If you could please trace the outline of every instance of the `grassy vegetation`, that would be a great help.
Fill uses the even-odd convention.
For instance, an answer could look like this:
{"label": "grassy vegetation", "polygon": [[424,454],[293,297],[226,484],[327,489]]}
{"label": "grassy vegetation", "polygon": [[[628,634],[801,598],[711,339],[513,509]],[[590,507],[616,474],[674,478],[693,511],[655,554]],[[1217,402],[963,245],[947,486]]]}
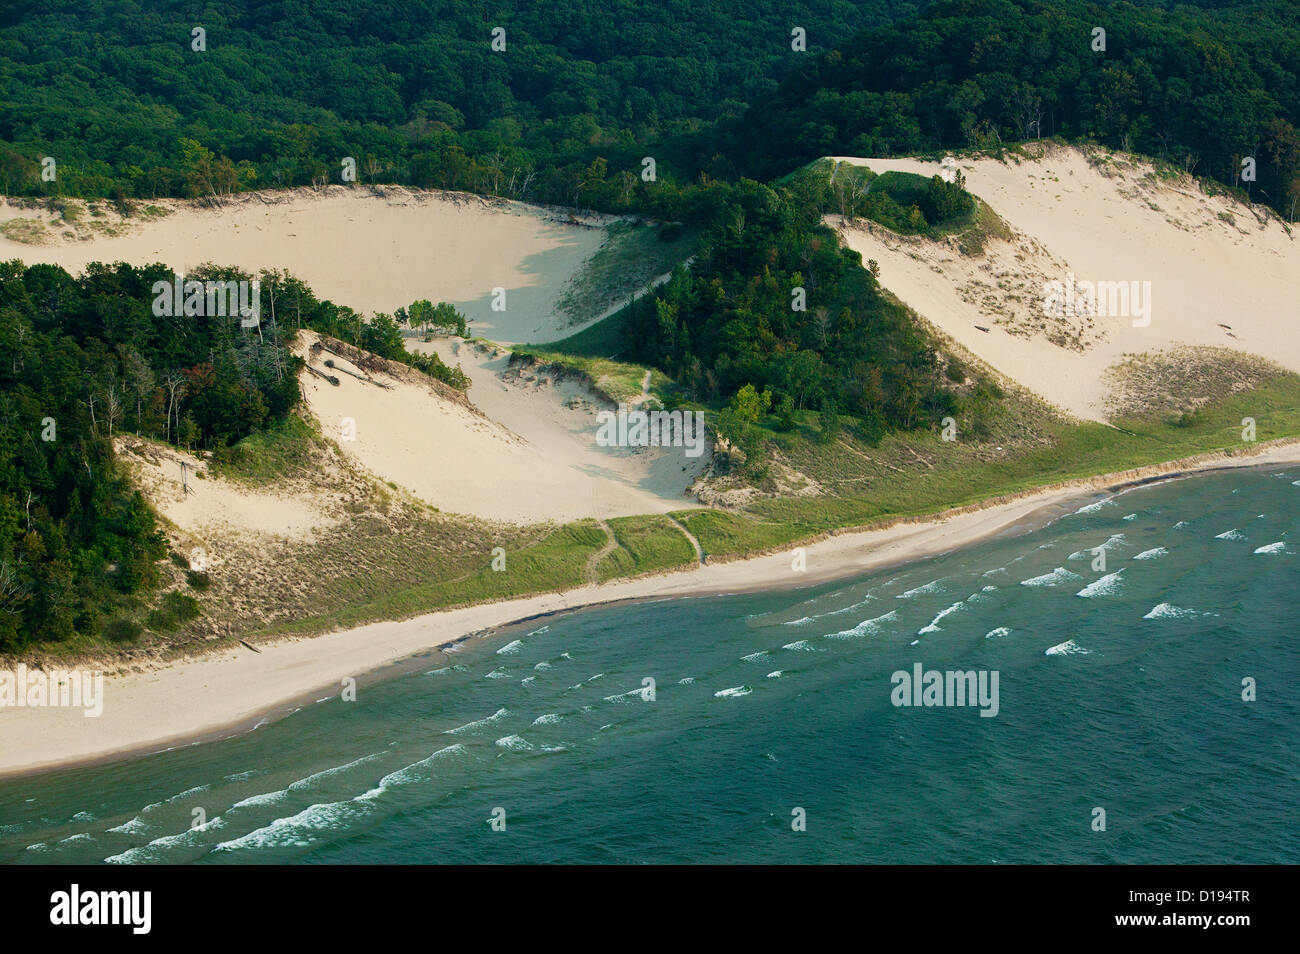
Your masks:
{"label": "grassy vegetation", "polygon": [[1251,444],[1243,439],[1243,418],[1255,420],[1256,442],[1300,435],[1300,375],[1273,371],[1251,388],[1182,412],[1165,407],[1143,412],[1132,410],[1114,420],[1114,425],[1066,420],[1024,395],[1017,395],[985,441],[964,439],[960,420],[957,442],[944,442],[937,432],[888,437],[873,446],[853,437],[854,419],[843,418],[844,436],[830,448],[818,442],[817,414],[805,414],[794,434],[767,433],[782,461],[821,484],[828,492],[814,497],[762,497],[748,504],[744,514],[699,511],[677,514],[711,556],[732,556],[780,545],[837,528],[859,526],[900,517],[925,515],[1055,483],[1132,469],[1205,453],[1246,451]]}
{"label": "grassy vegetation", "polygon": [[[1009,387],[1000,412],[985,422],[978,439],[967,420],[959,420],[956,442],[925,431],[873,439],[853,416],[841,415],[838,438],[825,443],[820,413],[800,410],[787,431],[758,425],[774,470],[798,474],[819,486],[815,496],[782,495],[738,481],[742,495],[733,509],[690,508],[665,515],[632,516],[605,520],[617,545],[594,565],[594,578],[603,581],[693,566],[695,551],[673,519],[697,539],[708,558],[732,558],[795,545],[828,531],[926,515],[1056,483],[1212,452],[1245,450],[1242,420],[1253,418],[1258,442],[1300,434],[1300,377],[1235,353],[1203,349],[1172,355],[1137,356],[1117,373],[1114,426],[1068,420],[1025,392]],[[188,536],[173,529],[172,549],[182,554],[201,544],[220,561],[199,572],[178,555],[166,567],[175,585],[158,602],[106,620],[99,636],[57,647],[61,656],[108,651],[128,658],[244,638],[315,633],[460,606],[582,586],[609,538],[597,520],[582,520],[559,526],[514,526],[443,514],[360,473],[305,421],[294,419],[272,432],[245,441],[225,453],[214,474],[243,483],[294,482],[338,498],[338,506],[311,539],[250,544],[247,534]],[[493,569],[494,554],[503,554],[504,572]]]}
{"label": "grassy vegetation", "polygon": [[51,239],[44,222],[38,219],[14,218],[0,224],[0,233],[12,241],[29,245],[44,245]]}
{"label": "grassy vegetation", "polygon": [[670,271],[693,253],[699,234],[675,224],[656,225],[633,221],[619,221],[608,227],[608,238],[574,277],[558,299],[557,306],[571,325],[585,324],[632,297],[656,277]]}
{"label": "grassy vegetation", "polygon": [[652,515],[609,519],[607,522],[614,534],[618,547],[605,556],[597,566],[598,577],[602,581],[622,576],[631,576],[689,566],[695,563],[694,549],[679,529],[667,517]]}
{"label": "grassy vegetation", "polygon": [[303,477],[311,474],[314,451],[323,439],[316,426],[297,414],[292,414],[263,431],[256,432],[233,446],[214,451],[210,467],[214,473],[225,479],[251,486],[263,487],[275,481]]}
{"label": "grassy vegetation", "polygon": [[646,391],[662,404],[671,400],[676,390],[672,381],[659,370],[603,357],[552,350],[550,346],[540,347],[523,347],[516,349],[516,354],[529,357],[541,363],[559,365],[569,369],[584,378],[592,388],[616,403],[626,403],[640,398],[643,393],[643,384],[647,384]]}

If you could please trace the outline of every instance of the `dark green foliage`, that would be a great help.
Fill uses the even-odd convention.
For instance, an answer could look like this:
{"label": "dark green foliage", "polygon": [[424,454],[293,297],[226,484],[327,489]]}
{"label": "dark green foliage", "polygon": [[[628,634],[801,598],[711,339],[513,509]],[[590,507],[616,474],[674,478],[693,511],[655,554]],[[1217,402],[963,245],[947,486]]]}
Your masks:
{"label": "dark green foliage", "polygon": [[135,641],[144,632],[144,627],[137,621],[126,618],[119,618],[111,621],[104,626],[102,634],[105,639],[112,643],[123,643]]}
{"label": "dark green foliage", "polygon": [[156,632],[168,632],[189,621],[197,618],[201,613],[200,604],[196,598],[177,591],[172,591],[165,594],[158,606],[150,612],[147,619],[148,628]]}
{"label": "dark green foliage", "polygon": [[[260,329],[241,329],[238,317],[155,317],[153,282],[173,280],[164,266],[90,265],[79,279],[54,266],[0,263],[0,652],[94,632],[97,614],[125,604],[129,595],[152,589],[158,582],[157,562],[168,555],[153,514],[114,458],[110,437],[126,432],[201,447],[217,447],[240,440],[298,403],[297,360],[288,352],[282,330],[265,318]],[[198,278],[247,278],[234,271],[208,268],[195,273]]]}
{"label": "dark green foliage", "polygon": [[[87,197],[218,196],[236,189],[286,187],[340,179],[342,157],[354,157],[360,182],[394,182],[601,208],[627,208],[645,201],[640,162],[653,144],[661,181],[670,175],[670,143],[721,115],[739,113],[748,97],[773,90],[778,77],[862,27],[913,13],[921,4],[907,0],[752,0],[742,7],[682,0],[622,0],[585,4],[516,0],[502,8],[441,0],[409,0],[403,3],[314,0],[309,4],[210,2],[199,7],[175,3],[125,5],[107,0],[19,0],[6,8],[0,55],[0,190],[40,194],[35,164],[46,154],[59,158],[58,191]],[[809,53],[792,53],[790,30],[796,23],[807,30]],[[191,50],[191,29],[205,27],[207,51]],[[506,28],[506,52],[491,50],[492,29]]]}
{"label": "dark green foliage", "polygon": [[[734,188],[716,184],[700,197],[712,206],[713,227],[704,233],[701,250],[689,270],[680,270],[664,285],[632,306],[623,320],[629,357],[662,368],[703,402],[727,399],[749,384],[777,395],[778,406],[788,396],[796,410],[818,406],[827,398],[857,417],[875,414],[890,428],[911,428],[932,422],[951,410],[955,399],[942,388],[934,349],[903,308],[884,297],[874,276],[863,267],[857,254],[840,246],[835,233],[819,224],[819,213],[794,189],[745,181]],[[804,310],[794,308],[797,288],[805,290]]]}
{"label": "dark green foliage", "polygon": [[[775,94],[757,99],[741,117],[726,120],[700,147],[700,156],[721,152],[744,174],[760,178],[777,176],[826,155],[889,156],[968,148],[1000,150],[1005,144],[1051,136],[1087,140],[1162,158],[1196,173],[1244,188],[1288,215],[1300,192],[1300,0],[1199,5],[1064,2],[1056,0],[945,0],[930,5],[923,15],[870,29],[791,74]],[[1258,159],[1258,182],[1238,183],[1244,155]],[[1094,26],[1106,29],[1106,51],[1092,50]]]}
{"label": "dark green foliage", "polygon": [[188,584],[197,591],[205,591],[210,587],[211,583],[210,575],[203,571],[190,571],[186,573],[186,579]]}

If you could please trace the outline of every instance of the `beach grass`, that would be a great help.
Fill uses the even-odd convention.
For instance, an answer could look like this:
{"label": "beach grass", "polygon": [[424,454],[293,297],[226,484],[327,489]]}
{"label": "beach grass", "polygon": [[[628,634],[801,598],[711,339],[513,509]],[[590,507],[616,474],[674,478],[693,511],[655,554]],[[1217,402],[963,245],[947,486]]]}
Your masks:
{"label": "beach grass", "polygon": [[687,567],[695,563],[694,550],[684,534],[666,517],[657,515],[616,518],[607,520],[618,546],[604,557],[597,568],[598,576],[601,581]]}

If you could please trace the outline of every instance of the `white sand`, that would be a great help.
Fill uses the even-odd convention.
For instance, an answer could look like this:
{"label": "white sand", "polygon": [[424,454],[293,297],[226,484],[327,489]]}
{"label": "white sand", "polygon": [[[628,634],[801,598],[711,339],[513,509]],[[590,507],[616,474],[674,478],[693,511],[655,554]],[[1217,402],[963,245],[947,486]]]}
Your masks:
{"label": "white sand", "polygon": [[[232,531],[272,535],[294,540],[310,540],[315,532],[333,525],[337,520],[329,515],[324,502],[298,493],[293,495],[263,492],[212,476],[204,459],[161,443],[126,436],[114,439],[116,451],[155,510],[192,538],[200,538],[208,531]],[[186,476],[182,484],[182,462],[186,467]]]}
{"label": "white sand", "polygon": [[260,654],[240,647],[146,672],[107,678],[103,716],[86,719],[79,709],[17,708],[0,717],[0,776],[131,751],[160,749],[188,738],[244,725],[306,695],[338,691],[341,681],[448,643],[465,634],[545,613],[615,600],[780,587],[847,575],[938,554],[1006,529],[1042,510],[1121,481],[1178,470],[1300,461],[1300,442],[1259,446],[1256,456],[1208,457],[1194,464],[1163,465],[1041,490],[1015,500],[928,521],[901,523],[883,530],[837,535],[806,547],[807,573],[793,573],[788,550],[745,561],[717,564],[681,572],[430,614],[399,622],[383,622],[313,638],[262,645]]}
{"label": "white sand", "polygon": [[[597,446],[597,400],[578,382],[507,374],[507,357],[451,340],[432,345],[409,341],[410,349],[437,350],[452,366],[459,363],[474,382],[468,395],[486,417],[438,395],[432,388],[384,374],[376,377],[392,387],[385,389],[324,367],[323,358],[333,360],[338,368],[361,373],[350,361],[333,354],[323,355],[311,365],[336,375],[341,383],[336,387],[305,371],[300,379],[309,407],[343,452],[381,479],[400,485],[439,510],[499,520],[527,523],[664,512],[692,504],[685,493],[709,457],[687,458],[684,448],[610,448]],[[355,440],[342,440],[344,418],[355,422]],[[317,336],[304,331],[300,351],[304,353]]]}
{"label": "white sand", "polygon": [[[452,302],[468,316],[474,334],[505,343],[552,341],[576,331],[555,314],[554,303],[569,280],[607,237],[598,217],[587,224],[570,224],[554,212],[517,202],[491,201],[462,194],[390,188],[379,198],[365,187],[332,186],[322,194],[306,189],[238,195],[216,210],[185,202],[158,200],[153,204],[171,211],[166,217],[147,221],[127,220],[128,233],[114,237],[100,235],[83,241],[63,239],[64,226],[47,229],[55,244],[27,246],[0,235],[0,260],[19,258],[30,264],[51,262],[77,274],[90,262],[165,263],[179,272],[209,261],[256,272],[264,268],[286,268],[309,285],[317,296],[368,313],[389,312],[419,299]],[[0,204],[0,223],[15,218],[53,220],[51,215],[5,204]],[[491,309],[494,288],[505,288],[505,312]],[[80,222],[95,221],[83,210]]]}
{"label": "white sand", "polygon": [[[879,227],[849,226],[844,233],[849,247],[880,263],[882,284],[929,321],[998,370],[1081,418],[1102,419],[1107,395],[1104,371],[1128,355],[1183,345],[1221,346],[1260,355],[1300,372],[1300,335],[1295,333],[1300,247],[1275,220],[1261,226],[1246,207],[1229,199],[1204,196],[1190,177],[1171,182],[1146,178],[1150,166],[1129,167],[1124,156],[1098,168],[1075,148],[1052,148],[1043,159],[1004,164],[992,159],[959,160],[969,191],[984,200],[1018,234],[1013,242],[993,242],[984,257],[962,256],[953,243],[903,239]],[[1130,319],[1098,318],[1086,352],[1068,350],[1041,337],[1018,337],[996,323],[1000,314],[1022,324],[1040,315],[1043,278],[1065,280],[1068,270],[1080,281],[1151,281],[1152,315],[1149,327],[1134,328]],[[940,164],[910,160],[842,158],[881,173],[894,170],[933,176]]]}

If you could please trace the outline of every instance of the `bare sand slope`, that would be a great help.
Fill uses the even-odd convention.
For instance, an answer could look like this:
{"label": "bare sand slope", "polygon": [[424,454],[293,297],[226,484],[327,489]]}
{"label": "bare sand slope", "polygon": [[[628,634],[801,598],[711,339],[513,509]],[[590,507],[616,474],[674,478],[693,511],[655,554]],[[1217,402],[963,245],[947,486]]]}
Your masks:
{"label": "bare sand slope", "polygon": [[[327,354],[312,360],[311,365],[340,378],[337,387],[306,371],[301,379],[304,393],[325,434],[338,442],[341,449],[370,472],[405,489],[441,510],[500,520],[527,523],[662,512],[690,504],[685,493],[706,460],[686,458],[683,448],[607,448],[596,445],[598,399],[578,382],[534,373],[510,374],[507,353],[445,340],[433,346],[411,341],[412,349],[436,350],[452,365],[459,364],[474,382],[469,393],[475,409],[451,401],[419,382],[419,375],[376,375],[388,388],[361,381],[343,371],[366,374],[339,355]],[[316,336],[305,331],[299,353],[306,355]],[[335,362],[334,372],[323,366],[324,357]]]}
{"label": "bare sand slope", "polygon": [[[118,233],[59,223],[47,212],[0,204],[0,223],[18,218],[42,221],[46,244],[24,244],[0,234],[0,259],[57,264],[75,273],[91,262],[165,263],[180,272],[209,261],[255,272],[264,268],[286,268],[309,284],[317,295],[367,313],[389,312],[419,299],[452,302],[466,314],[476,335],[507,343],[550,341],[571,332],[555,314],[554,304],[568,282],[605,240],[604,217],[591,217],[570,223],[565,215],[526,204],[459,194],[386,187],[380,196],[363,187],[333,186],[319,193],[306,189],[236,195],[214,210],[186,202],[158,200],[156,206],[169,212],[162,218],[121,220],[109,212],[101,218]],[[493,310],[493,289],[505,289],[505,311]],[[83,210],[80,221],[92,221]]]}
{"label": "bare sand slope", "polygon": [[137,484],[158,512],[191,538],[201,538],[209,531],[234,531],[245,534],[267,534],[291,540],[310,540],[317,531],[333,526],[337,522],[330,502],[312,495],[265,492],[213,476],[206,460],[159,442],[124,436],[115,439],[116,450]]}
{"label": "bare sand slope", "polygon": [[[1300,246],[1275,218],[1261,221],[1245,206],[1228,198],[1205,195],[1192,177],[1162,178],[1146,163],[1100,151],[1090,156],[1075,148],[1048,147],[1040,158],[1003,163],[992,159],[960,160],[968,190],[983,200],[1013,230],[1010,241],[991,240],[982,255],[963,254],[956,238],[939,241],[901,237],[875,224],[835,220],[850,247],[881,264],[881,283],[908,305],[995,368],[1079,417],[1103,420],[1107,393],[1105,372],[1126,354],[1140,354],[1183,345],[1228,347],[1268,358],[1300,372],[1300,336],[1294,332],[1300,312]],[[1071,271],[1077,281],[1151,282],[1151,324],[1135,328],[1130,318],[1099,317],[1070,324],[1043,317],[1043,281],[1065,280]],[[914,160],[843,158],[881,173],[896,170],[931,176],[939,172],[939,164]]]}

